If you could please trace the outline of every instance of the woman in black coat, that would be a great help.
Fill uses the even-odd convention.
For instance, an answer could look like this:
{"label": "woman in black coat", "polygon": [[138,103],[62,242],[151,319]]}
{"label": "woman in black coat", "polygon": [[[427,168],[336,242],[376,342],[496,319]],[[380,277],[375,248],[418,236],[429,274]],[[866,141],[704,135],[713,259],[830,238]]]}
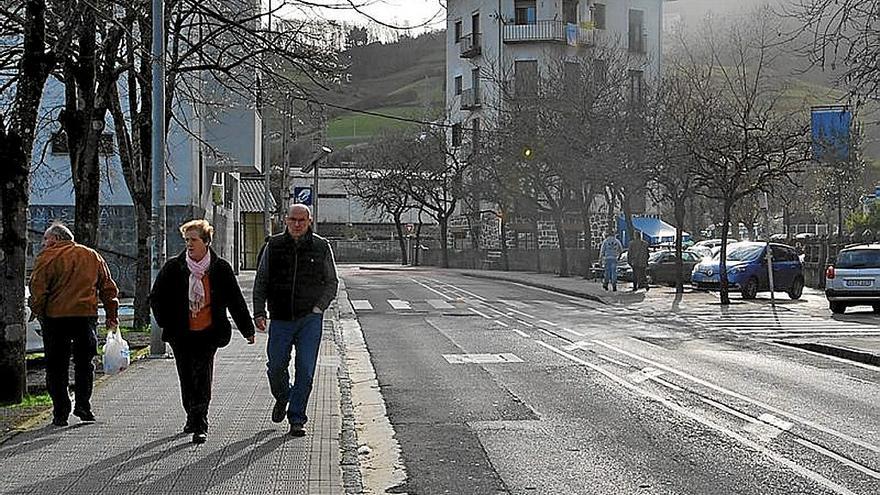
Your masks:
{"label": "woman in black coat", "polygon": [[174,352],[181,388],[182,402],[187,415],[184,432],[193,434],[192,443],[206,442],[208,407],[211,395],[214,357],[217,349],[227,345],[231,338],[231,326],[227,316],[227,309],[232,316],[239,331],[249,344],[253,344],[255,332],[252,319],[231,266],[210,249],[213,227],[205,220],[193,220],[180,227],[187,249],[176,257],[169,259],[159,272],[150,294],[150,304],[157,324],[162,328],[162,339],[170,344]]}

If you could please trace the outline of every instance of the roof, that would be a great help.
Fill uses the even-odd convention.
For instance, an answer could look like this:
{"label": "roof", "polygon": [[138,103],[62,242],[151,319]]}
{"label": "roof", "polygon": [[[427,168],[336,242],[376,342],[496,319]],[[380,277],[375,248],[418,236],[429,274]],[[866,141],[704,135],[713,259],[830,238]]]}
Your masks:
{"label": "roof", "polygon": [[[265,211],[265,191],[264,180],[262,177],[256,178],[250,178],[242,177],[240,181],[240,211],[243,213],[261,213]],[[270,211],[275,211],[277,203],[275,197],[270,193]]]}
{"label": "roof", "polygon": [[[675,227],[657,218],[649,217],[632,217],[633,227],[642,234],[643,238],[650,244],[655,244],[667,242],[674,242],[676,234]],[[682,235],[683,240],[687,240],[691,237],[687,232],[683,232]]]}

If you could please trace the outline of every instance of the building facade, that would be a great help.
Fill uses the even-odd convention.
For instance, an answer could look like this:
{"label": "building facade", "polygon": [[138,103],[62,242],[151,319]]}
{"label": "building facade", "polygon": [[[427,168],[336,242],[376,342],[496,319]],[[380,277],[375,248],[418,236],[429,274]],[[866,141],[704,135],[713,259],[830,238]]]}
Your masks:
{"label": "building facade", "polygon": [[[548,73],[553,65],[570,60],[590,60],[586,53],[594,50],[593,63],[604,63],[598,51],[620,53],[626,69],[629,98],[640,98],[646,85],[660,73],[663,24],[662,0],[449,0],[448,7],[446,53],[447,88],[446,100],[453,143],[461,141],[463,132],[472,132],[474,146],[481,129],[489,129],[497,120],[506,95],[513,93],[518,97],[535,90],[533,81]],[[514,221],[507,240],[513,244],[536,247],[555,247],[557,234],[552,218],[522,223],[520,229]],[[602,227],[611,215],[600,196],[595,201],[593,239],[584,239],[576,217],[564,222],[576,242],[574,246],[585,247],[601,240]],[[468,222],[460,221],[453,235],[459,237],[472,235],[462,226]],[[636,211],[650,210],[650,205],[636,205]],[[500,221],[484,217],[479,223]],[[489,241],[484,247],[498,248]],[[494,236],[496,245],[501,240]]]}

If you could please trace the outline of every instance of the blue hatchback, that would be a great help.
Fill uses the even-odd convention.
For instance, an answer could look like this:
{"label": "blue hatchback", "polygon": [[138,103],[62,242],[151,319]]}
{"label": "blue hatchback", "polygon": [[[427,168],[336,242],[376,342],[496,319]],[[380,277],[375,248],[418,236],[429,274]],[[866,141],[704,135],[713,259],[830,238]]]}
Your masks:
{"label": "blue hatchback", "polygon": [[[726,265],[728,276],[729,288],[741,290],[743,299],[754,299],[759,291],[769,291],[769,280],[766,259],[767,242],[739,242],[727,246],[727,259]],[[774,290],[787,292],[791,299],[797,299],[801,297],[804,285],[803,266],[796,251],[789,246],[770,242],[773,264]],[[709,259],[704,259],[694,267],[691,277],[693,286],[697,288],[716,289],[720,287],[720,253]]]}

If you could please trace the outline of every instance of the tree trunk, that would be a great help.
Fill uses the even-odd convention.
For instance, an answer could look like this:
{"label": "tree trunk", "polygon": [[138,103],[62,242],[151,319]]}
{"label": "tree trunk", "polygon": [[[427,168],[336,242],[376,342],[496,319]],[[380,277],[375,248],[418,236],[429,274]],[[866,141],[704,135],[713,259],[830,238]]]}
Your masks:
{"label": "tree trunk", "polygon": [[3,268],[0,274],[0,306],[2,313],[0,332],[4,337],[0,342],[0,376],[4,377],[0,392],[0,403],[20,403],[27,391],[25,354],[26,350],[26,325],[22,302],[26,302],[24,296],[27,237],[27,228],[30,154],[26,151],[31,149],[14,129],[8,132],[0,125],[0,156],[6,157],[4,165],[0,167],[0,182],[18,186],[6,188],[0,198],[2,209],[2,229],[0,261]]}
{"label": "tree trunk", "polygon": [[569,273],[564,224],[564,213],[561,208],[554,211],[554,221],[557,233],[559,253],[559,277],[568,277]]}
{"label": "tree trunk", "polygon": [[439,224],[440,232],[441,260],[441,266],[444,268],[449,268],[448,245],[447,240],[448,222],[448,218],[442,217],[437,219]]}
{"label": "tree trunk", "polygon": [[726,260],[727,252],[727,241],[729,234],[729,228],[732,206],[728,200],[724,200],[721,234],[721,249],[719,254],[720,258],[719,271],[721,305],[730,305]]}
{"label": "tree trunk", "polygon": [[584,232],[585,245],[584,262],[584,279],[592,279],[592,272],[591,267],[593,262],[592,249],[592,229],[590,217],[591,217],[592,199],[593,198],[592,185],[586,184],[582,187],[581,209],[581,213]]}
{"label": "tree trunk", "polygon": [[683,293],[683,261],[682,257],[683,245],[683,240],[682,238],[684,230],[682,226],[685,220],[686,212],[684,206],[684,199],[680,198],[674,202],[674,214],[676,225],[676,238],[675,242],[676,264],[676,281],[675,285],[676,289],[676,293]]}
{"label": "tree trunk", "polygon": [[402,212],[397,211],[392,214],[399,242],[399,246],[401,251],[402,260],[401,265],[407,265],[408,261],[406,241],[403,232],[401,217]]}
{"label": "tree trunk", "polygon": [[625,246],[635,238],[635,231],[632,220],[632,209],[630,201],[630,194],[628,190],[624,189],[621,195],[621,204],[624,214],[627,242]]}
{"label": "tree trunk", "polygon": [[[29,174],[37,117],[43,90],[48,75],[55,66],[54,57],[46,52],[45,13],[45,2],[41,0],[26,0],[24,16],[23,50],[19,67],[18,80],[8,125],[0,113],[0,156],[5,157],[0,166],[0,182],[4,189],[0,197],[0,224],[2,228],[0,235],[0,324],[0,375],[3,379],[0,389],[0,403],[20,403],[27,391],[25,354],[26,348],[26,324],[23,312],[27,239],[29,192]],[[17,187],[5,187],[12,183]]]}
{"label": "tree trunk", "polygon": [[420,262],[421,246],[421,232],[423,224],[421,217],[421,213],[420,211],[419,219],[418,223],[416,227],[415,238],[415,243],[413,255],[413,262],[414,266],[419,266]]}
{"label": "tree trunk", "polygon": [[151,225],[151,199],[148,197],[135,200],[137,247],[136,276],[134,302],[134,325],[135,329],[149,328],[151,323],[150,318],[149,295],[151,287],[150,279],[151,275],[151,247],[149,242]]}
{"label": "tree trunk", "polygon": [[503,209],[500,218],[500,246],[502,261],[502,266],[504,271],[510,271],[509,256],[507,242],[507,221],[506,223],[507,214]]}

